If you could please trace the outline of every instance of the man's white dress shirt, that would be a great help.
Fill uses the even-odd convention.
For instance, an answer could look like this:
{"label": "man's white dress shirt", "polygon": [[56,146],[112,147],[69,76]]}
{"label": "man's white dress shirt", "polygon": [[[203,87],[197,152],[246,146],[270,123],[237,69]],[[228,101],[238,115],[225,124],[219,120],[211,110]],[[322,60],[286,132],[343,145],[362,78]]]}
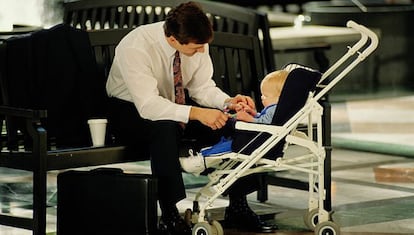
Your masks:
{"label": "man's white dress shirt", "polygon": [[[163,26],[164,22],[159,22],[138,27],[125,36],[116,48],[114,60],[107,80],[106,89],[109,96],[132,102],[133,102],[142,118],[153,120],[172,120],[187,123],[191,106],[187,105],[174,104],[175,96],[172,65],[176,49],[170,46],[167,41],[164,33]],[[204,53],[197,53],[190,57],[180,53],[181,61],[181,68],[183,80],[183,85],[189,92],[190,97],[199,104],[203,106],[222,109],[224,102],[229,96],[218,88],[215,83],[211,78],[213,73],[213,66],[208,51],[208,44],[206,44]]]}

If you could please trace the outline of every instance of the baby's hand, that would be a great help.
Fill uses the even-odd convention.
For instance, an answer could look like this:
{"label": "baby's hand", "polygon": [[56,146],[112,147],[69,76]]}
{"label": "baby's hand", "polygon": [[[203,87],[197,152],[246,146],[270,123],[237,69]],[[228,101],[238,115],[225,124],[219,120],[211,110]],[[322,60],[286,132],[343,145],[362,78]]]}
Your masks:
{"label": "baby's hand", "polygon": [[238,103],[240,104],[237,104],[241,106],[243,111],[251,115],[251,116],[255,116],[257,113],[258,112],[254,109],[253,109],[248,105],[244,103]]}
{"label": "baby's hand", "polygon": [[242,121],[248,122],[252,122],[254,120],[252,115],[242,110],[236,113],[236,119]]}

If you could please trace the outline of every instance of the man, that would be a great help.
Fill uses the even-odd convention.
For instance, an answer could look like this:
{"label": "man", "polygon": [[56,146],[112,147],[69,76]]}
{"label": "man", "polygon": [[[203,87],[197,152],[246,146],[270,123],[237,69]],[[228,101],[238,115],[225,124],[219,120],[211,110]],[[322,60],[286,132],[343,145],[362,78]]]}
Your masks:
{"label": "man", "polygon": [[[197,4],[190,2],[179,5],[170,11],[167,16],[165,21],[141,26],[134,30],[124,37],[116,49],[114,60],[107,82],[107,92],[111,99],[110,121],[114,127],[117,136],[122,143],[133,149],[138,150],[150,156],[152,173],[158,178],[158,188],[160,208],[162,212],[161,220],[170,234],[190,234],[192,229],[186,226],[177,209],[175,204],[186,197],[179,161],[179,147],[182,136],[194,130],[194,126],[198,126],[199,136],[218,136],[210,142],[215,143],[223,133],[228,117],[221,109],[226,105],[231,109],[240,109],[239,102],[254,108],[254,103],[250,97],[240,95],[230,97],[218,88],[212,79],[213,67],[208,51],[208,44],[213,38],[213,31],[210,21]],[[229,208],[227,215],[229,223],[234,226],[245,225],[245,221],[254,221],[250,227],[259,228],[263,225],[258,217],[247,205],[246,194],[252,191],[256,184],[236,188],[229,191],[230,206],[238,209],[243,206],[246,213],[240,215]],[[190,98],[201,106],[192,106],[185,103],[184,88],[188,91]]]}

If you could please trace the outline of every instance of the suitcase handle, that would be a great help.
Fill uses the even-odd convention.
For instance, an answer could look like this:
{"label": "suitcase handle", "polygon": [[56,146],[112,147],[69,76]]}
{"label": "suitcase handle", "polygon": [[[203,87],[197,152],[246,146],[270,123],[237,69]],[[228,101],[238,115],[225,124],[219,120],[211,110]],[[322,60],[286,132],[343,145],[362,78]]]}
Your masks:
{"label": "suitcase handle", "polygon": [[123,170],[119,168],[100,167],[98,168],[92,169],[91,172],[95,174],[99,174],[103,173],[109,175],[118,175],[123,173]]}

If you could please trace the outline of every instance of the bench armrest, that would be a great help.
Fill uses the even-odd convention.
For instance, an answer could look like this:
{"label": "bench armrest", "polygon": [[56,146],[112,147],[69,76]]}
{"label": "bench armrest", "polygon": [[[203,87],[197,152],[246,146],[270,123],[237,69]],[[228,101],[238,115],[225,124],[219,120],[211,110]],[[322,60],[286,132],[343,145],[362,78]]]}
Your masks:
{"label": "bench armrest", "polygon": [[20,108],[8,106],[0,105],[0,115],[10,116],[17,117],[33,119],[47,118],[47,111],[45,110],[37,110]]}

